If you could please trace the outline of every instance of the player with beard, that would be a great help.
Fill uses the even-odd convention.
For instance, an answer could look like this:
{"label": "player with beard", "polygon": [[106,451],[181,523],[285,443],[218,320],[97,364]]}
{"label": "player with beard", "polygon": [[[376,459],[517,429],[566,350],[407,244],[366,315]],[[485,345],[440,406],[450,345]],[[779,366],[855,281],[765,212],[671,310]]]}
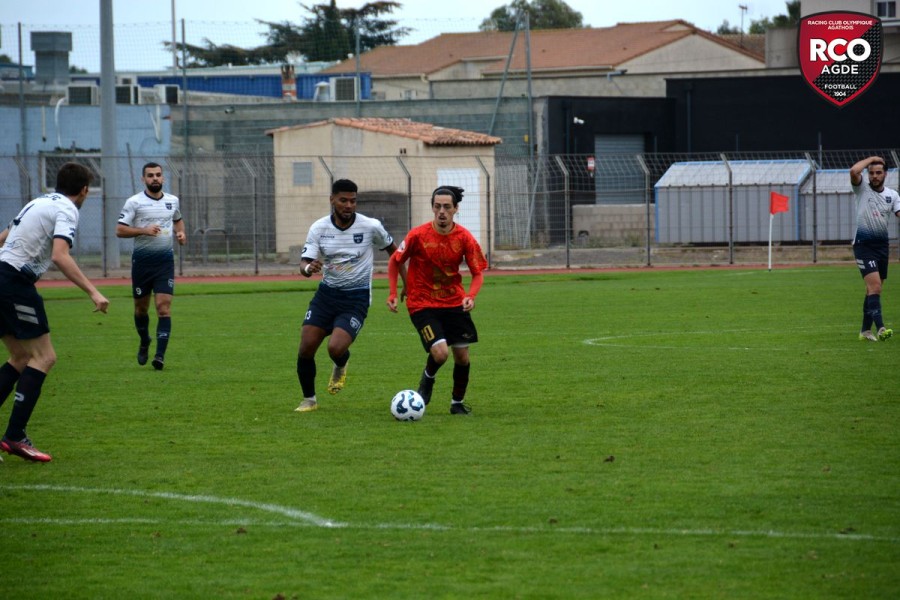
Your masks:
{"label": "player with beard", "polygon": [[315,392],[316,365],[315,354],[325,338],[329,337],[327,348],[333,364],[327,389],[330,394],[337,394],[345,385],[351,346],[363,326],[371,301],[374,258],[374,249],[384,250],[390,256],[396,249],[393,239],[379,221],[356,212],[358,187],[352,180],[340,179],[333,183],[330,198],[331,214],[312,223],[301,256],[301,272],[306,278],[322,271],[323,277],[311,302],[303,322],[297,362],[297,373],[304,399],[295,410],[299,412],[309,412],[319,408]]}
{"label": "player with beard", "polygon": [[[464,402],[469,379],[470,366],[469,345],[478,341],[477,331],[471,317],[476,297],[483,283],[483,272],[487,267],[487,262],[477,241],[469,231],[454,221],[464,190],[453,186],[441,186],[432,192],[431,203],[434,220],[411,230],[397,251],[392,256],[388,266],[389,286],[388,308],[395,313],[398,307],[397,286],[397,271],[408,261],[407,307],[413,324],[428,355],[418,389],[426,404],[430,402],[436,374],[452,352],[454,364],[450,414],[467,415],[472,411]],[[465,262],[472,277],[468,292],[463,288],[460,267]]]}
{"label": "player with beard", "polygon": [[149,162],[142,167],[142,180],[146,189],[126,200],[117,224],[116,235],[120,238],[134,238],[134,246],[132,254],[132,292],[134,300],[134,323],[140,339],[137,359],[138,365],[145,365],[148,359],[151,340],[149,333],[149,308],[151,295],[155,295],[155,305],[157,317],[156,346],[152,366],[157,370],[163,370],[166,352],[171,332],[171,308],[174,292],[174,258],[173,239],[183,246],[186,242],[185,224],[182,218],[179,197],[163,192],[164,176],[160,164]]}
{"label": "player with beard", "polygon": [[[859,340],[886,341],[894,332],[884,326],[881,303],[882,285],[888,274],[889,248],[888,216],[891,212],[900,217],[900,195],[895,191],[884,186],[886,174],[884,158],[872,156],[855,163],[850,170],[851,185],[857,204],[856,230],[853,243],[854,256],[866,287],[862,327],[859,336]],[[868,173],[868,183],[863,182],[862,173],[866,169]],[[877,330],[877,335],[872,332],[873,323]]]}

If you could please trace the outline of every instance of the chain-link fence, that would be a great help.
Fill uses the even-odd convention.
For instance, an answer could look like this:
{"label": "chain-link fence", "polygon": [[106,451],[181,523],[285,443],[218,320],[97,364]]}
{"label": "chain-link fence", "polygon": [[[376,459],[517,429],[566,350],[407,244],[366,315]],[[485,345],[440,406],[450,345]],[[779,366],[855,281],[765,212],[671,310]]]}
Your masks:
{"label": "chain-link fence", "polygon": [[[127,273],[132,241],[115,239],[116,219],[126,198],[142,191],[141,168],[148,161],[163,165],[167,191],[180,197],[189,243],[178,251],[181,274],[293,272],[311,222],[329,213],[328,197],[332,180],[350,177],[360,185],[358,211],[381,220],[397,240],[413,226],[431,219],[430,192],[439,185],[456,185],[467,190],[456,219],[475,234],[495,268],[631,267],[673,265],[765,264],[771,238],[775,263],[809,263],[853,260],[849,245],[854,232],[857,211],[849,185],[849,167],[864,156],[882,155],[889,165],[887,187],[898,187],[898,149],[864,151],[731,154],[552,155],[534,158],[485,155],[327,157],[323,156],[219,155],[102,157],[91,153],[53,153],[24,157],[0,157],[0,222],[8,222],[29,199],[53,189],[56,171],[62,162],[73,159],[89,166],[95,174],[94,188],[83,208],[74,253],[81,266],[98,277]],[[788,211],[771,215],[769,201],[772,193],[788,197]],[[892,253],[898,254],[898,224],[891,228]]]}

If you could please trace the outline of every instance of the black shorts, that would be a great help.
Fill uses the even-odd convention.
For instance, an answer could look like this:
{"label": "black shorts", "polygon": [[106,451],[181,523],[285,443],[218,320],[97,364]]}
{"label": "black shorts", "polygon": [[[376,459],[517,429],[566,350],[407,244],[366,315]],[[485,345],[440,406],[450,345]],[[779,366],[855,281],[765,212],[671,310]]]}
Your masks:
{"label": "black shorts", "polygon": [[354,340],[364,324],[372,295],[368,289],[360,290],[341,290],[320,284],[310,304],[302,325],[310,325],[318,327],[324,330],[330,335],[336,327],[349,333]]}
{"label": "black shorts", "polygon": [[34,339],[50,332],[48,320],[42,298],[37,291],[32,278],[22,274],[12,266],[4,262],[0,262],[0,337],[10,335],[16,339],[23,340]]}
{"label": "black shorts", "polygon": [[882,281],[886,280],[888,275],[889,253],[889,246],[886,244],[877,246],[862,244],[855,244],[853,247],[854,254],[859,271],[863,277],[874,272],[878,272]]}
{"label": "black shorts", "polygon": [[174,258],[170,258],[163,260],[132,260],[132,291],[134,299],[145,297],[153,293],[174,295]]}
{"label": "black shorts", "polygon": [[436,343],[442,340],[452,347],[465,347],[478,341],[477,331],[470,312],[464,312],[461,306],[451,308],[434,308],[424,309],[411,314],[410,318],[419,334],[423,347],[427,352]]}

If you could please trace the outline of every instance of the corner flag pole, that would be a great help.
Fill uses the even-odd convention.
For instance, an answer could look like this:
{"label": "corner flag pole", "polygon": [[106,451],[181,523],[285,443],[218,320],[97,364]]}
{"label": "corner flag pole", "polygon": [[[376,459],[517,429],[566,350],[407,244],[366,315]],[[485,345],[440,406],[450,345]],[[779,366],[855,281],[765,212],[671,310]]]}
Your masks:
{"label": "corner flag pole", "polygon": [[789,210],[789,197],[778,193],[774,191],[770,191],[770,217],[769,232],[768,255],[768,270],[772,271],[772,245],[773,227],[774,215],[779,212],[785,212]]}

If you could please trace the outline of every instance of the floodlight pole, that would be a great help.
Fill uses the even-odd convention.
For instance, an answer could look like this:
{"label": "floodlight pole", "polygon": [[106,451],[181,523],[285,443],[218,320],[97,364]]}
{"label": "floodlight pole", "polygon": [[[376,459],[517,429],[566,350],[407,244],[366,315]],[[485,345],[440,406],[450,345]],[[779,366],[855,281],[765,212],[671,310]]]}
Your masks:
{"label": "floodlight pole", "polygon": [[115,90],[116,78],[114,54],[114,40],[112,0],[100,0],[100,13],[101,37],[100,43],[101,61],[101,162],[103,186],[103,198],[107,199],[103,207],[104,235],[104,276],[106,276],[106,264],[115,269],[120,267],[119,245],[118,238],[113,235],[107,235],[106,227],[113,227],[118,220],[119,206],[108,199],[117,198],[120,192],[118,188],[118,160]]}

